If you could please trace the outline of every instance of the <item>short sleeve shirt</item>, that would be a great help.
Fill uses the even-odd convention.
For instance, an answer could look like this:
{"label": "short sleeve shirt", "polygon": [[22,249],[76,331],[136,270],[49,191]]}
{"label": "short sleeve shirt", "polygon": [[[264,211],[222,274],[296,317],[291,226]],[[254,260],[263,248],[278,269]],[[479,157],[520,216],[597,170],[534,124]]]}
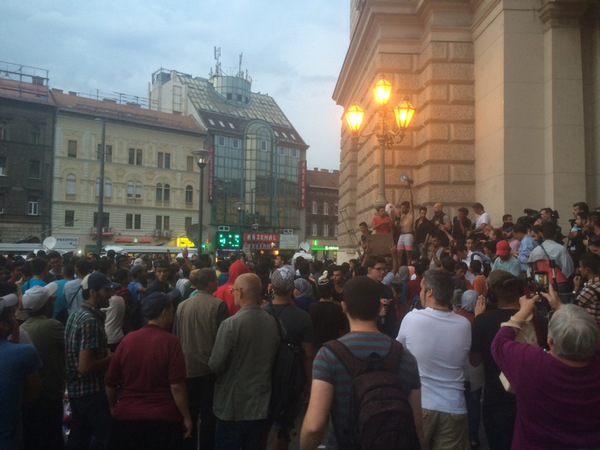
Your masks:
{"label": "short sleeve shirt", "polygon": [[261,308],[280,319],[285,329],[287,341],[295,345],[299,346],[303,343],[312,343],[314,340],[314,333],[311,319],[308,313],[293,305],[287,304],[276,305],[269,302]]}
{"label": "short sleeve shirt", "polygon": [[384,223],[384,224],[375,230],[374,229],[375,234],[381,234],[390,233],[392,224],[391,219],[388,217],[384,217],[383,219],[376,215],[373,219],[373,224],[374,226],[380,224],[380,223]]}
{"label": "short sleeve shirt", "polygon": [[[316,355],[313,366],[313,379],[324,381],[334,386],[334,396],[331,411],[331,420],[329,424],[328,449],[338,449],[337,442],[335,436],[335,430],[341,431],[347,429],[350,419],[349,414],[352,379],[340,361],[326,347],[322,347]],[[353,354],[359,358],[365,358],[373,352],[377,353],[382,357],[387,356],[391,343],[391,338],[381,333],[359,332],[350,332],[338,340],[348,347]],[[408,396],[412,390],[417,390],[421,388],[418,368],[416,358],[404,347],[402,354],[399,374],[405,394]]]}
{"label": "short sleeve shirt", "polygon": [[105,370],[95,373],[82,375],[78,370],[79,358],[79,352],[85,350],[93,350],[93,359],[101,359],[107,356],[108,346],[104,323],[104,317],[102,313],[87,303],[83,303],[80,309],[70,316],[66,326],[65,339],[67,370],[67,388],[70,398],[76,398],[105,391],[104,378]]}
{"label": "short sleeve shirt", "polygon": [[483,224],[489,225],[491,223],[491,219],[488,213],[485,212],[481,214],[477,219],[475,226],[476,229],[480,227]]}

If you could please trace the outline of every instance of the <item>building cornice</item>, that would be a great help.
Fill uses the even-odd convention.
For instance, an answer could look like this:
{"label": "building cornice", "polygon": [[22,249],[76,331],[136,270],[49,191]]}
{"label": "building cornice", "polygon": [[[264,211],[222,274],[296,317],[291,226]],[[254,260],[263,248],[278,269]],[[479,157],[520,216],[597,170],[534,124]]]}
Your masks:
{"label": "building cornice", "polygon": [[542,22],[544,26],[544,31],[554,28],[579,28],[581,20],[590,3],[588,0],[543,0],[543,4],[539,11]]}

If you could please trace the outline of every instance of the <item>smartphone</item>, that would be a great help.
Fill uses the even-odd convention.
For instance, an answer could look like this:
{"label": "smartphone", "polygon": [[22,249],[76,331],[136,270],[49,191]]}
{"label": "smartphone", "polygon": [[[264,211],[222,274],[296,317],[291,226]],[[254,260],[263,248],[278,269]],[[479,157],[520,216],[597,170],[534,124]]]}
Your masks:
{"label": "smartphone", "polygon": [[544,293],[548,293],[548,274],[545,272],[534,273],[535,287],[535,291],[538,295],[543,292]]}

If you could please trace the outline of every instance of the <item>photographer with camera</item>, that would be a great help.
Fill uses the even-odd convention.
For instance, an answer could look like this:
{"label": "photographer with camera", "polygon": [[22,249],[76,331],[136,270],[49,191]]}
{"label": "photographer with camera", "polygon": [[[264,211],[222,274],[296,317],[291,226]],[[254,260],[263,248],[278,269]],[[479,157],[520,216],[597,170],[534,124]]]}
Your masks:
{"label": "photographer with camera", "polygon": [[572,292],[572,287],[569,278],[574,272],[574,265],[571,257],[565,247],[555,241],[558,231],[557,226],[553,223],[547,223],[541,227],[534,226],[533,230],[536,236],[539,246],[532,251],[528,259],[528,263],[532,266],[534,272],[546,272],[548,277],[552,284],[556,284],[555,289],[560,293],[568,293]]}
{"label": "photographer with camera", "polygon": [[[582,255],[579,261],[579,267],[581,275],[574,278],[574,292],[578,293],[577,302],[583,308],[597,320],[600,320],[600,256],[593,253],[587,253]],[[584,285],[583,280],[588,280]]]}

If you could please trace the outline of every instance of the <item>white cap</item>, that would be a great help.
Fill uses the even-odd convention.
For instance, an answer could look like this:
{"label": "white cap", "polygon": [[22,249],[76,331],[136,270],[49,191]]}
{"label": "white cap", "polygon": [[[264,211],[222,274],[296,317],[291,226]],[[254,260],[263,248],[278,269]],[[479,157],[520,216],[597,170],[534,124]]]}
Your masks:
{"label": "white cap", "polygon": [[50,296],[54,294],[58,287],[57,283],[51,283],[45,286],[36,285],[26,291],[23,295],[22,299],[23,309],[31,311],[36,311],[43,307],[47,302]]}
{"label": "white cap", "polygon": [[9,294],[2,297],[0,297],[0,314],[6,309],[12,308],[14,306],[18,303],[18,299],[16,295],[14,294]]}
{"label": "white cap", "polygon": [[144,265],[146,264],[144,260],[141,258],[137,258],[136,260],[135,258],[134,265]]}

